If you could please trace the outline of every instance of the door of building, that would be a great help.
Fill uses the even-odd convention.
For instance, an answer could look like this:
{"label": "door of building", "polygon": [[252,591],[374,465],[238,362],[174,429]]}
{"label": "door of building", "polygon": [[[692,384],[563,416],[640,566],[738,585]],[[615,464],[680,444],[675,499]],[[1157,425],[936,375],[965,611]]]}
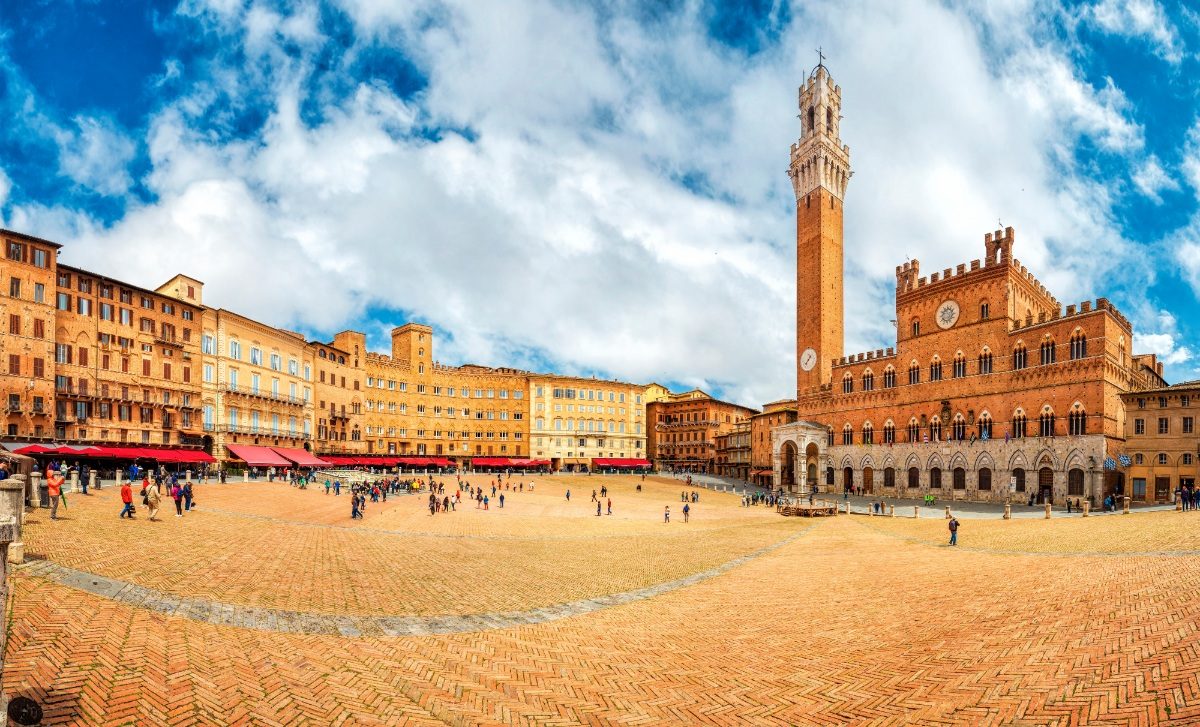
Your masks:
{"label": "door of building", "polygon": [[846,492],[850,491],[853,485],[853,470],[850,466],[843,469],[843,484]]}
{"label": "door of building", "polygon": [[1039,469],[1039,484],[1038,503],[1051,502],[1053,497],[1053,470],[1047,467]]}
{"label": "door of building", "polygon": [[1155,477],[1155,502],[1165,502],[1170,500],[1170,477]]}
{"label": "door of building", "polygon": [[870,467],[865,467],[863,471],[863,490],[865,494],[873,494],[873,469]]}

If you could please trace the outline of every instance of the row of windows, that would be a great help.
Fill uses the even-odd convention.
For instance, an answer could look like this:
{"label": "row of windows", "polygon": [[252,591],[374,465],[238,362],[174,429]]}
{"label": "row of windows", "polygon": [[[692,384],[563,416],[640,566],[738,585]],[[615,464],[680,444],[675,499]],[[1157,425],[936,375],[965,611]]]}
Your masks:
{"label": "row of windows", "polygon": [[[1194,462],[1194,456],[1190,453],[1183,453],[1180,458],[1180,465],[1187,466],[1191,466]],[[1154,460],[1156,464],[1165,466],[1169,464],[1169,456],[1165,453],[1158,453]],[[1145,456],[1141,453],[1134,454],[1134,463],[1138,465],[1145,464]]]}
{"label": "row of windows", "polygon": [[[474,439],[492,439],[507,440],[510,436],[516,440],[523,440],[523,432],[491,431],[475,431],[473,435]],[[454,430],[426,430],[420,429],[415,431],[415,438],[452,439],[457,438]],[[408,429],[391,427],[386,429],[386,436],[391,437],[408,438]],[[375,426],[366,426],[366,432],[367,436],[385,436],[385,431],[383,427]],[[459,439],[466,440],[472,437],[472,433],[465,431],[461,431],[456,434]]]}
{"label": "row of windows", "polygon": [[[1067,472],[1068,496],[1083,496],[1085,474],[1082,469],[1072,468]],[[993,472],[991,468],[983,467],[976,471],[976,489],[983,491],[991,491],[993,483]],[[965,468],[957,467],[951,470],[951,487],[955,490],[967,490],[967,472]],[[927,486],[931,489],[941,489],[943,484],[943,470],[939,467],[931,467],[928,472]],[[1023,468],[1014,468],[1011,473],[1016,492],[1026,492],[1027,471]],[[922,486],[920,468],[911,466],[907,471],[907,488],[918,489]],[[888,488],[896,487],[896,468],[888,467],[883,469],[883,487]],[[1046,468],[1037,471],[1037,481],[1040,486],[1053,486],[1053,471]],[[848,487],[854,483],[854,470],[847,466],[843,471],[843,485]],[[833,468],[826,468],[826,484],[833,487],[835,473]]]}
{"label": "row of windows", "polygon": [[[158,306],[161,313],[167,315],[174,315],[178,311],[182,319],[189,321],[194,320],[194,311],[190,308],[178,306],[175,302],[163,301]],[[77,291],[89,295],[93,294],[93,280],[78,275],[77,282]],[[114,300],[114,289],[112,285],[107,283],[100,283],[97,287],[96,293],[100,298]],[[65,272],[59,272],[57,278],[57,287],[71,290],[72,274]],[[119,288],[119,302],[129,305],[133,305],[133,291],[125,288]],[[153,298],[142,294],[139,298],[140,308],[148,310],[155,310],[155,303]],[[79,301],[91,304],[91,300],[82,296],[77,296]],[[65,295],[70,300],[69,295],[59,292],[60,301]]]}
{"label": "row of windows", "polygon": [[[557,431],[605,431],[605,422],[580,419],[563,419],[555,418],[552,423],[552,430]],[[607,421],[607,429],[608,433],[626,433],[626,422],[619,422]],[[535,430],[546,430],[546,419],[538,418],[535,422]],[[642,434],[642,425],[639,423],[634,425],[634,433]]]}
{"label": "row of windows", "polygon": [[[1169,403],[1169,398],[1166,396],[1160,396],[1156,398],[1159,408],[1166,408]],[[1185,394],[1186,395],[1180,395],[1179,399],[1181,407],[1186,407],[1190,406],[1190,396]],[[1146,408],[1147,400],[1144,396],[1137,399],[1137,406],[1140,410]]]}
{"label": "row of windows", "polygon": [[[22,280],[17,277],[10,277],[10,288],[9,297],[17,299],[22,298]],[[41,283],[34,283],[33,302],[38,303],[45,303],[45,285]]]}
{"label": "row of windows", "polygon": [[[1195,421],[1193,416],[1185,416],[1181,418],[1181,434],[1191,434],[1195,433]],[[1157,420],[1157,434],[1164,435],[1170,434],[1171,426],[1169,417],[1159,417]],[[1135,434],[1142,435],[1146,433],[1146,424],[1145,420],[1141,418],[1134,419]]]}
{"label": "row of windows", "polygon": [[[523,399],[523,390],[491,389],[474,388],[474,398]],[[438,396],[472,398],[472,389],[468,387],[454,387],[432,386],[432,394]],[[391,390],[407,391],[409,385],[405,382],[398,382],[394,380],[386,380],[386,389]],[[366,382],[367,388],[385,388],[385,379],[368,376]],[[419,395],[427,392],[427,384],[416,384],[416,391]]]}
{"label": "row of windows", "polygon": [[6,253],[7,259],[16,262],[30,263],[39,268],[45,268],[49,267],[50,252],[42,248],[10,240],[6,244]]}
{"label": "row of windows", "polygon": [[[993,439],[993,419],[985,413],[977,420],[976,431],[969,432],[969,425],[960,415],[946,426],[936,416],[925,428],[921,427],[915,417],[910,420],[906,430],[907,443],[942,441],[944,432],[946,441],[964,441],[977,438],[984,440]],[[1086,412],[1079,408],[1067,414],[1067,435],[1076,436],[1087,434],[1088,428]],[[1046,412],[1038,416],[1036,436],[1052,437],[1057,435],[1057,416],[1051,412]],[[1011,429],[1005,436],[1019,439],[1028,436],[1028,418],[1020,412],[1012,420]],[[861,444],[875,444],[875,433],[873,425],[868,422],[863,424],[860,431]],[[896,427],[890,421],[883,426],[881,444],[892,444],[896,442]],[[843,425],[840,443],[844,445],[854,444],[855,430],[849,422]],[[827,435],[827,443],[832,447],[835,443],[835,434],[831,429]]]}
{"label": "row of windows", "polygon": [[[1086,358],[1087,346],[1086,335],[1076,334],[1069,343],[1071,360]],[[1051,340],[1040,345],[1040,357],[1041,365],[1049,365],[1057,362],[1056,346]],[[993,354],[986,350],[977,357],[977,373],[982,374],[994,373]],[[1013,371],[1028,368],[1028,355],[1024,345],[1018,345],[1013,352]],[[962,378],[968,375],[967,359],[960,354],[952,361],[951,374],[952,378]],[[943,362],[936,358],[929,366],[929,381],[934,382],[943,380]],[[883,374],[883,389],[896,388],[896,375],[894,367],[889,365]],[[921,367],[914,362],[908,368],[908,384],[913,385],[921,383]],[[873,391],[875,387],[875,378],[872,372],[868,371],[862,374],[861,383],[862,391]],[[855,384],[853,375],[847,372],[842,379],[842,393],[853,393]]]}
{"label": "row of windows", "polygon": [[[595,401],[605,401],[605,392],[601,390],[591,390],[567,388],[552,388],[552,397],[556,399],[583,399]],[[625,392],[618,393],[610,391],[607,394],[607,401],[625,403]],[[544,388],[539,385],[536,389],[536,395],[539,399],[544,396]],[[636,395],[637,403],[641,403],[641,395]]]}

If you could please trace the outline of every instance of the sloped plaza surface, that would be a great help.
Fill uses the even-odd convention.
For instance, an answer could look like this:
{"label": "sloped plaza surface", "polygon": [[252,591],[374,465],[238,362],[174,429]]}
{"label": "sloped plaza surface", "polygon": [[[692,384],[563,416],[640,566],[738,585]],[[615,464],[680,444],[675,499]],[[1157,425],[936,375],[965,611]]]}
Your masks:
{"label": "sloped plaza surface", "polygon": [[[47,724],[127,725],[651,724],[1192,724],[1199,721],[1200,513],[1159,512],[1043,520],[963,519],[957,548],[946,547],[944,520],[849,516],[812,520],[783,518],[767,507],[744,507],[736,495],[703,490],[684,524],[679,482],[665,477],[528,477],[534,491],[508,492],[503,510],[494,497],[486,512],[464,498],[455,511],[430,516],[424,495],[391,497],[351,522],[349,497],[267,483],[196,486],[199,509],[179,519],[165,506],[158,522],[118,520],[117,489],[68,496],[69,506],[58,523],[37,510],[26,524],[28,563],[14,571],[3,679],[6,696],[28,695],[45,706]],[[607,485],[615,514],[597,516],[591,492]]]}

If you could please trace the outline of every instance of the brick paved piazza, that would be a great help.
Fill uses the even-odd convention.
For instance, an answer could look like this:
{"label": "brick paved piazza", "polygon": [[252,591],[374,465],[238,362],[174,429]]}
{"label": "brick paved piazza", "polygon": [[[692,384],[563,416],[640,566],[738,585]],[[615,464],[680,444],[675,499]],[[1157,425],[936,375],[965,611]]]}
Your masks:
{"label": "brick paved piazza", "polygon": [[[510,494],[505,507],[429,516],[422,497],[401,497],[370,506],[364,521],[350,522],[348,497],[266,483],[197,487],[200,510],[178,520],[164,507],[162,523],[118,521],[117,491],[71,497],[65,519],[55,524],[36,512],[25,530],[31,564],[16,571],[3,679],[7,695],[29,694],[47,707],[48,724],[649,724],[1193,724],[1199,722],[1200,515],[1165,512],[1045,521],[964,520],[958,550],[943,546],[943,521],[852,517],[810,522],[740,507],[736,496],[705,492],[688,525],[681,522],[678,482],[652,479],[638,495],[635,478],[539,478],[535,493]],[[596,518],[589,493],[603,482],[612,487],[615,515]],[[664,505],[672,506],[672,524],[661,523]]]}

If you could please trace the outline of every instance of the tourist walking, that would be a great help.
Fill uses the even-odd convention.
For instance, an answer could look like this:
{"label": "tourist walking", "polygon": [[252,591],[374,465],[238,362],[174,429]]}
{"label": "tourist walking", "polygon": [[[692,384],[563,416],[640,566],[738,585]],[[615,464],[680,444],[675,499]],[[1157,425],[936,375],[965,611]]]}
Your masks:
{"label": "tourist walking", "polygon": [[569,489],[567,489],[566,492],[566,499],[569,503],[571,494]]}
{"label": "tourist walking", "polygon": [[599,516],[598,517],[602,515],[602,507],[601,503],[598,499],[596,503],[597,507],[596,516]]}
{"label": "tourist walking", "polygon": [[955,517],[951,517],[948,524],[950,535],[949,546],[957,546],[957,532],[959,525],[959,523]]}
{"label": "tourist walking", "polygon": [[120,517],[123,518],[127,516],[131,519],[134,517],[134,512],[132,490],[131,484],[127,481],[122,484],[120,492],[123,504],[123,508],[120,513]]}
{"label": "tourist walking", "polygon": [[186,482],[183,486],[184,510],[190,512],[193,506],[193,488],[191,482]]}
{"label": "tourist walking", "polygon": [[669,506],[666,506],[664,512],[664,523],[670,523],[670,511]]}
{"label": "tourist walking", "polygon": [[161,496],[157,485],[150,483],[148,478],[144,477],[142,486],[143,502],[148,507],[149,520],[152,522],[158,521],[156,517],[160,506]]}
{"label": "tourist walking", "polygon": [[689,504],[685,504],[683,508],[683,515],[685,523],[689,522],[690,508]]}
{"label": "tourist walking", "polygon": [[170,492],[176,508],[176,517],[182,517],[182,504],[183,494],[182,489],[176,481],[172,486]]}
{"label": "tourist walking", "polygon": [[608,498],[607,503],[607,514],[610,515],[612,514],[612,503],[611,498]]}
{"label": "tourist walking", "polygon": [[499,508],[504,508],[505,496],[502,491],[499,496]]}

